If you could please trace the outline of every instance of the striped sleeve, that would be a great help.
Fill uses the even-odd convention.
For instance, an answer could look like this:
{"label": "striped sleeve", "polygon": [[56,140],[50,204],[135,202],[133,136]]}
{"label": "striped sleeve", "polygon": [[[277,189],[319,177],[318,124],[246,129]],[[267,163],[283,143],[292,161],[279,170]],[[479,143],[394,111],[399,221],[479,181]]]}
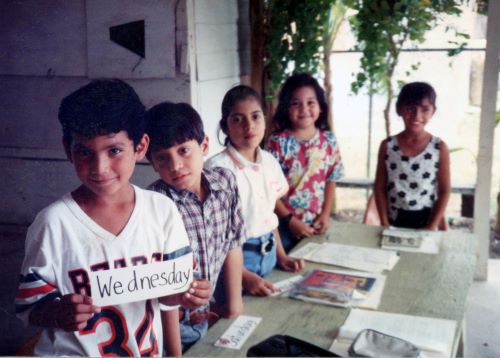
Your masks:
{"label": "striped sleeve", "polygon": [[54,285],[43,280],[43,278],[36,273],[30,273],[26,275],[20,275],[19,286],[15,298],[15,304],[16,314],[21,315],[25,312],[31,310],[35,304],[62,297],[60,293]]}
{"label": "striped sleeve", "polygon": [[21,270],[18,289],[14,300],[16,315],[27,325],[29,322],[29,316],[33,308],[40,303],[60,298],[61,294],[55,283],[56,279],[53,274],[53,270],[50,259],[42,246],[44,236],[47,235],[47,231],[43,229],[39,230],[34,229],[33,224],[28,231],[26,242],[25,256]]}

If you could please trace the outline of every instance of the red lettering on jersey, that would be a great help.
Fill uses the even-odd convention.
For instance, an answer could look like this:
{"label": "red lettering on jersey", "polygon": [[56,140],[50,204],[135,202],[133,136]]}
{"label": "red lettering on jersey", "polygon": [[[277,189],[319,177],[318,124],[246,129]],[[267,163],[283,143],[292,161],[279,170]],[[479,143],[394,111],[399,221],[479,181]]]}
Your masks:
{"label": "red lettering on jersey", "polygon": [[73,286],[74,292],[82,295],[91,296],[89,277],[87,271],[84,269],[75,269],[77,270],[72,270],[67,273]]}

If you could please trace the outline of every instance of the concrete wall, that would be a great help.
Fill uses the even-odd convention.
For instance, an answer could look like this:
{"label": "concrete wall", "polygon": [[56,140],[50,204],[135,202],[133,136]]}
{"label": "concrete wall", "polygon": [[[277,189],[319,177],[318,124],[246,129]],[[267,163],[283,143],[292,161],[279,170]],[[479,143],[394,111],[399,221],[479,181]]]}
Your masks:
{"label": "concrete wall", "polygon": [[[61,144],[61,131],[56,117],[61,98],[86,83],[93,77],[118,77],[125,80],[134,87],[147,107],[164,100],[189,102],[191,98],[186,52],[188,42],[187,35],[186,1],[170,0],[149,0],[140,4],[132,0],[109,0],[104,7],[94,0],[51,1],[27,0],[22,2],[0,1],[0,113],[0,203],[0,224],[29,224],[39,210],[78,184],[74,171],[65,159]],[[145,60],[108,40],[107,27],[145,18],[146,56]],[[139,185],[147,185],[156,177],[148,165],[140,165],[132,180]]]}

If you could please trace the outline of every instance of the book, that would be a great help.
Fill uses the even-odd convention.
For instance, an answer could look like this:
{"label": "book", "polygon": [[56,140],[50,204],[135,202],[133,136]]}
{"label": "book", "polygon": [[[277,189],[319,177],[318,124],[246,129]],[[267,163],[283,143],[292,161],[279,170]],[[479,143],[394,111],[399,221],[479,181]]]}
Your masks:
{"label": "book", "polygon": [[385,235],[382,237],[381,246],[383,248],[395,248],[406,247],[419,248],[422,243],[422,237],[408,237],[400,236],[402,237]]}
{"label": "book", "polygon": [[416,252],[432,254],[437,254],[439,251],[439,247],[442,233],[437,231],[419,230],[413,229],[389,227],[389,228],[383,230],[380,244],[382,249],[412,252]]}
{"label": "book", "polygon": [[316,270],[312,270],[305,276],[303,280],[295,284],[294,288],[290,292],[289,297],[302,300],[307,301],[342,307],[348,307],[352,305],[353,301],[362,300],[366,298],[376,281],[375,277],[367,277],[362,275],[358,276],[353,274],[341,273],[330,271]]}

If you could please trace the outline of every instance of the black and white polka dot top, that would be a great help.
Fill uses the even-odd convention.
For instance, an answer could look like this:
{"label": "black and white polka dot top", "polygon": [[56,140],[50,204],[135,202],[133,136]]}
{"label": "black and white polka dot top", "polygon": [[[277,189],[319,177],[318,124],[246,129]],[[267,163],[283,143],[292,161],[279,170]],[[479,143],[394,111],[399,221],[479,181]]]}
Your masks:
{"label": "black and white polka dot top", "polygon": [[437,175],[439,166],[440,146],[441,140],[437,137],[432,137],[428,144],[422,152],[416,156],[410,157],[403,154],[400,149],[397,141],[396,136],[391,136],[387,142],[387,152],[385,157],[387,174],[387,193],[389,213],[389,217],[395,221],[397,214],[397,209],[412,210],[420,210],[426,207],[432,208],[437,198]]}

